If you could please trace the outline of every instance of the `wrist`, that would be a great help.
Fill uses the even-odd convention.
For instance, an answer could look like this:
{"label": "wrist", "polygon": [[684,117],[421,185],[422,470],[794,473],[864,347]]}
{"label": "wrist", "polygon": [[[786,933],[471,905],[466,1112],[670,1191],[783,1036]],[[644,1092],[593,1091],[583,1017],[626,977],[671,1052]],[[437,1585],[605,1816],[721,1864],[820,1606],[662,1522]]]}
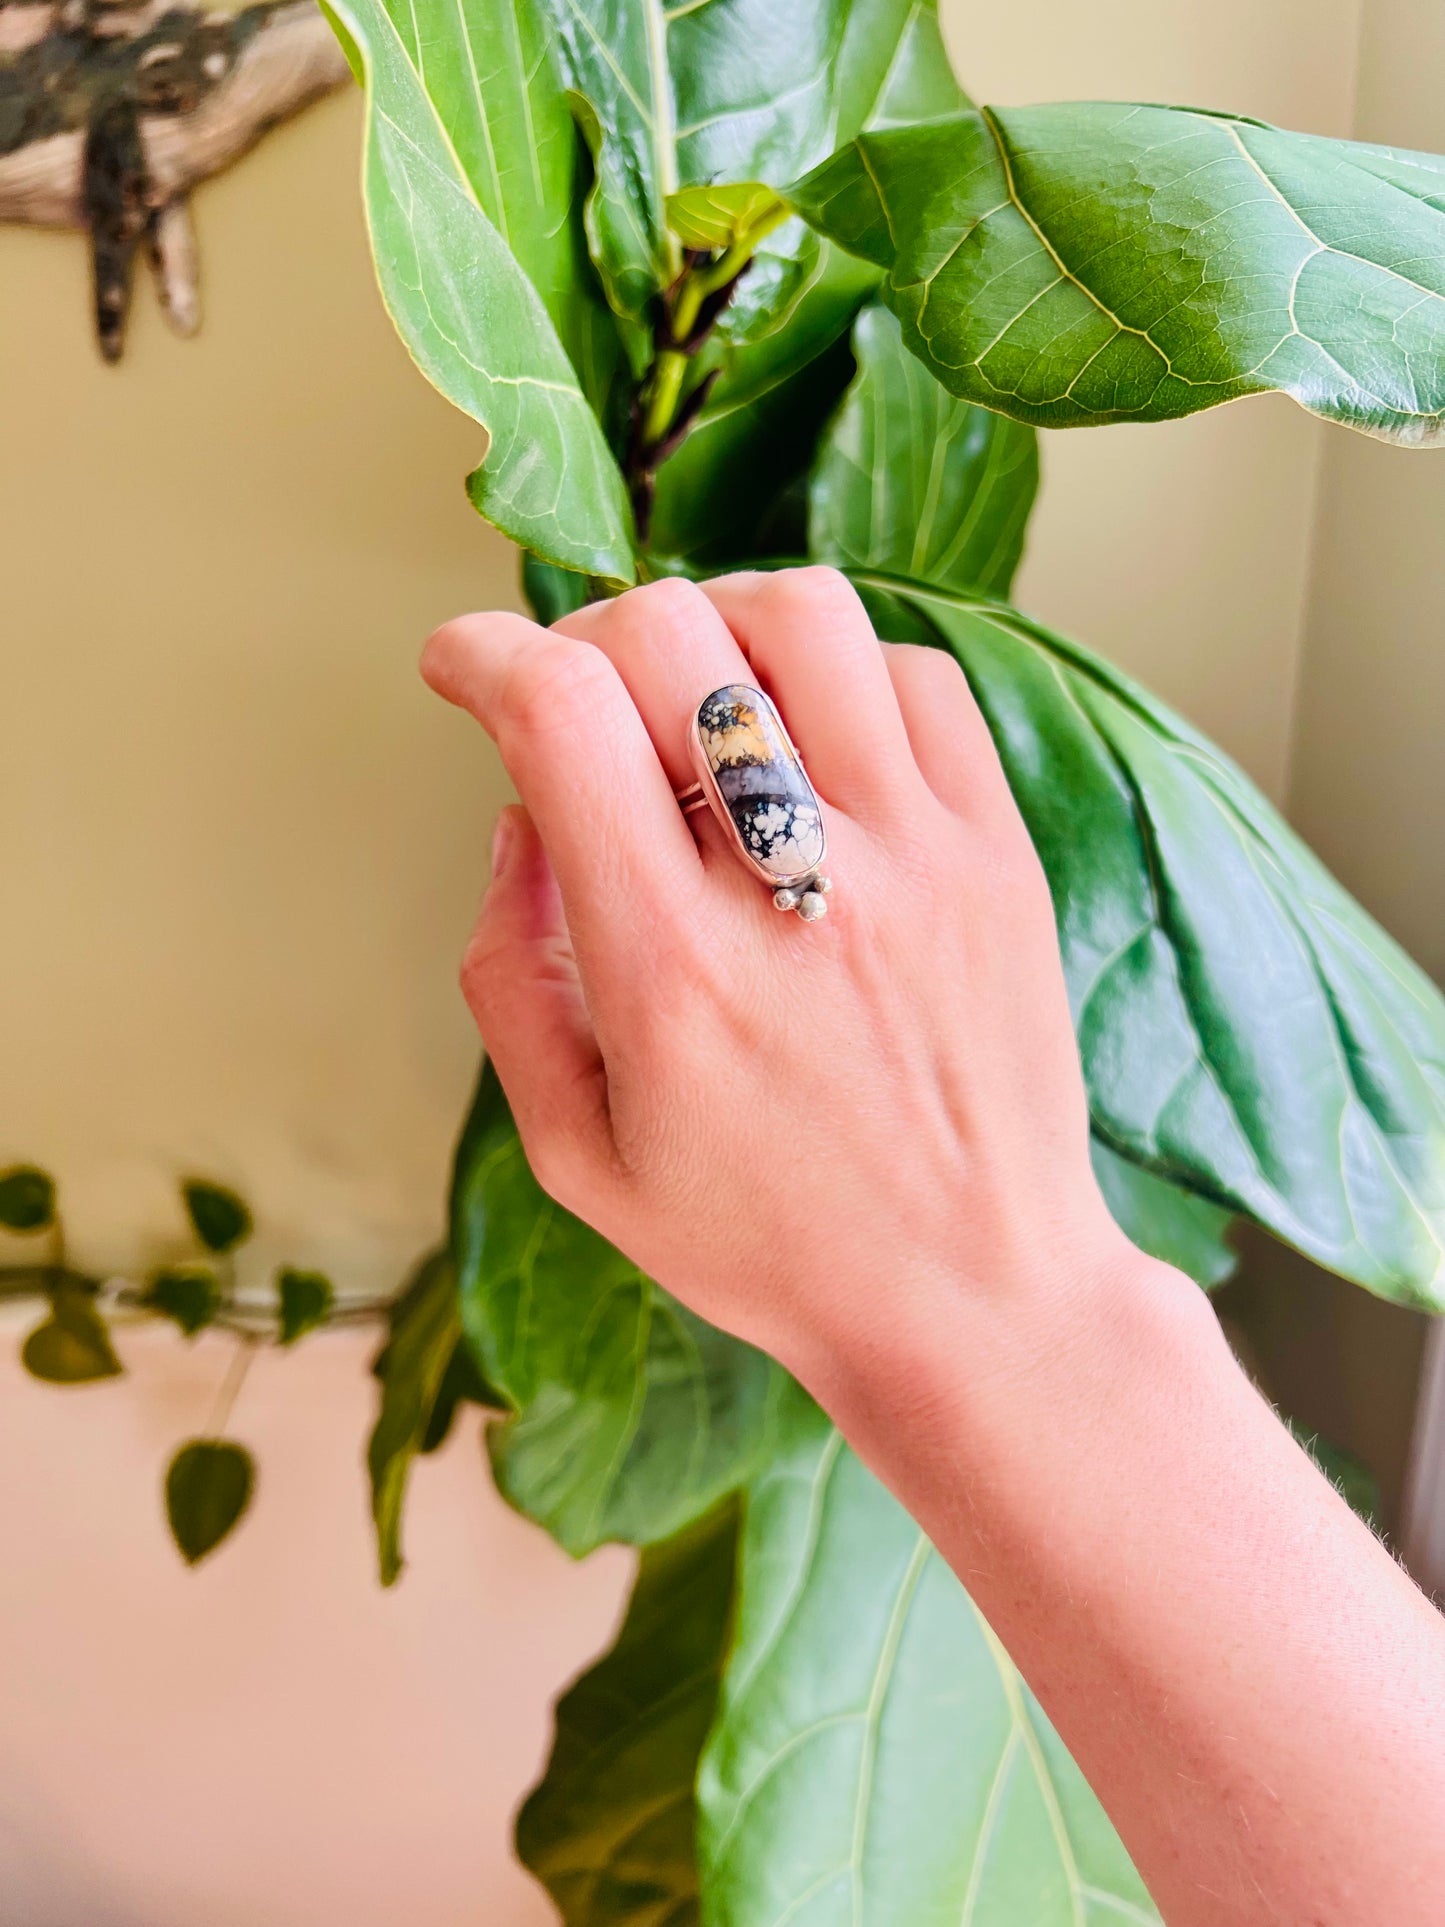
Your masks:
{"label": "wrist", "polygon": [[1221,1375],[1240,1376],[1205,1293],[1182,1273],[1144,1254],[1111,1228],[1088,1252],[1071,1251],[1067,1266],[1040,1266],[1005,1290],[986,1290],[959,1276],[928,1273],[895,1283],[864,1312],[839,1319],[825,1338],[787,1361],[859,1453],[916,1513],[921,1509],[914,1487],[949,1466],[948,1484],[963,1482],[983,1525],[998,1501],[1028,1509],[1047,1490],[1055,1495],[1079,1455],[1167,1422]]}

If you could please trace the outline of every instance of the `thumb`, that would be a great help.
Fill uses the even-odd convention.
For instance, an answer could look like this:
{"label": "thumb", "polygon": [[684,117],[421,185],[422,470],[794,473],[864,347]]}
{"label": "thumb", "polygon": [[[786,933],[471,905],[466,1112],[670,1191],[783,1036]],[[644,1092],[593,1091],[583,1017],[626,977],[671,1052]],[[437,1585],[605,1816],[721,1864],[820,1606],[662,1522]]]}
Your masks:
{"label": "thumb", "polygon": [[492,878],[464,957],[461,986],[511,1107],[528,1160],[541,1185],[566,1206],[580,1200],[598,1166],[610,1158],[612,1148],[604,1064],[586,1007],[557,883],[537,830],[526,810],[514,804],[501,812],[493,843]]}

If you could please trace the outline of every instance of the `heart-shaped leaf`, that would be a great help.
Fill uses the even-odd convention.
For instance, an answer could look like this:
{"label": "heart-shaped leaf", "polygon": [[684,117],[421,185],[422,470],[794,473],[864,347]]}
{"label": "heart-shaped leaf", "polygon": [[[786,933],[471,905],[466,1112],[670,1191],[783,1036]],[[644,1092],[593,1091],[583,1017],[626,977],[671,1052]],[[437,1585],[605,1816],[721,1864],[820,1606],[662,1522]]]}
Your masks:
{"label": "heart-shaped leaf", "polygon": [[[487,428],[490,446],[467,484],[475,506],[512,539],[559,564],[623,583],[634,579],[631,521],[623,481],[587,396],[602,402],[617,355],[616,331],[586,285],[587,270],[569,226],[576,187],[574,138],[560,89],[545,55],[543,30],[528,0],[465,10],[440,0],[337,0],[329,10],[365,79],[368,106],[363,178],[375,263],[387,307],[413,357],[436,388]],[[564,320],[567,347],[552,315]]]}
{"label": "heart-shaped leaf", "polygon": [[165,1501],[168,1523],[176,1544],[188,1564],[195,1565],[218,1546],[236,1526],[250,1504],[255,1482],[254,1462],[244,1447],[228,1440],[198,1439],[181,1446],[171,1461],[165,1480]]}
{"label": "heart-shaped leaf", "polygon": [[703,1755],[697,1787],[701,1881],[709,1927],[752,1927],[759,1922],[806,1921],[809,1927],[917,1927],[920,1922],[968,1922],[970,1927],[1050,1927],[1158,1922],[1149,1896],[1097,1801],[990,1629],[919,1528],[852,1454],[821,1412],[794,1387],[784,1408],[778,1448],[748,1491],[738,1563],[738,1616],[712,1734]]}
{"label": "heart-shaped leaf", "polygon": [[154,1274],[141,1297],[141,1302],[174,1322],[186,1336],[193,1336],[214,1321],[221,1304],[221,1288],[214,1274],[199,1267],[165,1269]]}
{"label": "heart-shaped leaf", "polygon": [[765,1443],[781,1374],[768,1358],[698,1319],[541,1190],[526,1163],[498,1079],[487,1064],[458,1152],[452,1202],[452,1247],[461,1287],[464,1324],[485,1376],[516,1413],[490,1432],[494,1470],[504,1494],[575,1554],[610,1539],[645,1544],[672,1535],[745,1479]]}
{"label": "heart-shaped leaf", "polygon": [[230,1251],[251,1235],[252,1215],[243,1200],[233,1191],[207,1180],[189,1179],[182,1184],[182,1195],[189,1218],[197,1236],[207,1249],[218,1254]]}
{"label": "heart-shaped leaf", "polygon": [[1115,1151],[1256,1220],[1321,1264],[1385,1296],[1428,1309],[1445,1309],[1445,1004],[1436,988],[1332,878],[1234,765],[1178,716],[1098,658],[1005,607],[864,573],[855,575],[884,637],[933,640],[961,662],[996,740],[1010,782],[1049,877],[1096,1132]]}
{"label": "heart-shaped leaf", "polygon": [[900,319],[906,344],[955,395],[1049,426],[1172,419],[1246,394],[1281,390],[1313,412],[1389,439],[1428,444],[1445,435],[1445,160],[1434,156],[1286,132],[1254,121],[1174,107],[1079,103],[963,112],[931,125],[863,133],[788,193],[818,230],[884,269],[883,295]]}
{"label": "heart-shaped leaf", "polygon": [[20,1165],[0,1172],[0,1227],[20,1234],[45,1229],[54,1222],[55,1188],[53,1179],[44,1171],[34,1166]]}
{"label": "heart-shaped leaf", "polygon": [[729,1503],[677,1536],[644,1551],[626,1616],[614,1646],[557,1703],[555,1741],[544,1777],[522,1808],[517,1823],[518,1856],[550,1892],[567,1927],[680,1927],[697,1921],[699,1901],[694,1790],[698,1761],[715,1709],[732,1613],[738,1508]]}
{"label": "heart-shaped leaf", "polygon": [[285,1268],[278,1274],[277,1285],[280,1329],[280,1343],[289,1347],[307,1333],[321,1326],[329,1315],[335,1296],[332,1282],[323,1273]]}
{"label": "heart-shaped leaf", "polygon": [[21,1349],[22,1364],[33,1377],[55,1384],[85,1383],[120,1375],[122,1368],[112,1346],[108,1328],[96,1305],[96,1289],[93,1282],[76,1274],[64,1274],[50,1293],[50,1312],[45,1321],[29,1333]]}
{"label": "heart-shaped leaf", "polygon": [[852,334],[857,376],[818,450],[809,487],[809,553],[821,562],[889,571],[948,587],[1006,595],[1021,555],[1025,527],[1038,486],[1037,439],[1033,428],[953,397],[902,344],[897,320],[876,304],[860,313]]}

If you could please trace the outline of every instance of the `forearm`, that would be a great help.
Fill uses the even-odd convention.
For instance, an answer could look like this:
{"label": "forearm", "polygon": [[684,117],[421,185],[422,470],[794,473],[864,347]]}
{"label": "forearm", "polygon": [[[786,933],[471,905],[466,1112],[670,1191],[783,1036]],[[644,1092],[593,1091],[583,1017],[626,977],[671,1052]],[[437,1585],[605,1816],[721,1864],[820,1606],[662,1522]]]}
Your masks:
{"label": "forearm", "polygon": [[1170,1927],[1306,1921],[1328,1927],[1387,1919],[1396,1927],[1437,1921],[1445,1882],[1445,1624],[1311,1464],[1238,1369],[1202,1294],[1167,1268],[1125,1252],[1105,1277],[1081,1289],[1001,1294],[928,1288],[908,1295],[908,1316],[853,1335],[827,1363],[805,1368],[853,1444],[930,1532],[1010,1651],[1118,1826]]}

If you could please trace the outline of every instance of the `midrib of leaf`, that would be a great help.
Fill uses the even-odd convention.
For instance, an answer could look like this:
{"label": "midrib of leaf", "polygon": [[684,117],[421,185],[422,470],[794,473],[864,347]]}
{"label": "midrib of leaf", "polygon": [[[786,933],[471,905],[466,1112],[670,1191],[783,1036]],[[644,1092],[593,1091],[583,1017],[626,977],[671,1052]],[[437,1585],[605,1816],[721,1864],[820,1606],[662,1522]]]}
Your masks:
{"label": "midrib of leaf", "polygon": [[972,1927],[983,1879],[983,1872],[991,1845],[993,1832],[1002,1804],[1003,1789],[1015,1755],[1021,1743],[1020,1733],[1015,1722],[1001,1752],[990,1787],[976,1843],[959,1927]]}
{"label": "midrib of leaf", "polygon": [[647,1376],[645,1366],[651,1326],[654,1287],[639,1274],[640,1284],[632,1354],[633,1385],[616,1446],[596,1485],[596,1495],[589,1527],[588,1538],[595,1539],[599,1534],[602,1520],[617,1477],[638,1432],[647,1400]]}
{"label": "midrib of leaf", "polygon": [[1140,1927],[1160,1927],[1159,1915],[1152,1913],[1147,1913],[1131,1902],[1082,1881],[1079,1886],[1079,1893],[1090,1904],[1106,1907],[1117,1913],[1126,1921],[1138,1923]]}
{"label": "midrib of leaf", "polygon": [[[807,1527],[794,1582],[752,1664],[732,1685],[729,1696],[737,1703],[743,1699],[768,1661],[791,1620],[806,1589],[809,1571],[818,1546],[829,1483],[843,1452],[843,1436],[833,1427],[820,1454],[810,1482]],[[729,1835],[725,1835],[718,1849],[718,1858]]]}
{"label": "midrib of leaf", "polygon": [[[521,105],[527,132],[526,146],[534,188],[539,208],[544,205],[544,195],[532,108],[531,85],[536,76],[537,68],[530,75],[526,71],[516,10],[516,0],[506,0],[505,9],[508,26],[508,38],[515,69],[518,76]],[[464,0],[458,0],[458,6],[464,4]]]}
{"label": "midrib of leaf", "polygon": [[[1292,904],[1275,881],[1281,869],[1269,845],[1247,815],[1239,811],[1206,770],[1201,772],[1201,786],[1213,800],[1223,825],[1233,834],[1244,857],[1275,905],[1281,919],[1293,933],[1326,1009],[1341,1082],[1349,1096],[1342,1108],[1339,1129],[1342,1139],[1352,1102],[1369,1121],[1378,1147],[1386,1160],[1413,1215],[1442,1259],[1434,1278],[1445,1272],[1445,1244],[1421,1207],[1395,1153],[1392,1135],[1375,1115],[1356,1078],[1347,1022],[1316,945]],[[1346,1185],[1339,1191],[1357,1245],[1381,1262],[1361,1232]],[[1100,736],[1125,781],[1135,791],[1129,772],[1106,736]],[[1164,754],[1177,754],[1173,737],[1154,728]],[[1159,923],[1178,959],[1180,953],[1166,922]],[[1142,798],[1136,794],[1136,812],[1144,825],[1148,821]],[[1230,1104],[1245,1143],[1250,1143],[1248,1132]],[[1229,1100],[1217,1075],[1213,1078],[1227,1104]],[[1279,1190],[1260,1172],[1277,1200]],[[1147,831],[1147,843],[1153,859],[1152,831]],[[1201,1048],[1201,1061],[1215,1074]]]}
{"label": "midrib of leaf", "polygon": [[[654,103],[652,123],[659,180],[664,197],[675,192],[679,184],[676,151],[676,138],[667,52],[668,19],[659,0],[642,0],[648,47],[650,81]],[[677,250],[669,238],[669,254]]]}
{"label": "midrib of leaf", "polygon": [[1069,1883],[1075,1927],[1086,1927],[1083,1909],[1080,1876],[1073,1848],[1058,1800],[1057,1791],[1024,1702],[1021,1680],[1009,1656],[970,1594],[963,1593],[974,1615],[998,1674],[1003,1694],[1047,1811],[1062,1865]]}
{"label": "midrib of leaf", "polygon": [[[422,251],[416,247],[412,214],[410,206],[405,217],[406,227],[413,240],[413,254],[420,277],[412,291],[425,307],[429,322],[437,338],[447,346],[461,363],[483,378],[489,386],[529,388],[548,394],[559,394],[586,406],[579,388],[529,375],[504,376],[486,368],[472,359],[457,340],[445,330],[432,307],[430,294],[421,273]],[[482,219],[490,224],[490,218],[481,206],[469,178],[449,141],[444,142],[454,166],[454,178],[442,173],[417,144],[412,135],[379,106],[372,109],[376,120],[385,124],[415,158],[418,165],[434,175],[442,184],[471,202]],[[383,301],[399,332],[404,332],[392,311],[383,288]],[[407,58],[406,63],[421,84],[421,76],[416,66]],[[562,485],[559,474],[553,499],[554,508]],[[404,53],[405,47],[393,24],[392,31]],[[442,128],[433,108],[432,114],[435,125]],[[391,24],[383,6],[379,11]],[[518,477],[513,490],[523,478]]]}
{"label": "midrib of leaf", "polygon": [[702,1353],[693,1334],[688,1329],[677,1306],[667,1297],[658,1295],[655,1287],[650,1287],[654,1314],[668,1321],[681,1344],[691,1356],[694,1368],[690,1383],[695,1413],[694,1436],[683,1480],[685,1489],[691,1487],[701,1476],[713,1435],[710,1405],[706,1394],[705,1371]]}
{"label": "midrib of leaf", "polygon": [[[1420,294],[1423,300],[1441,302],[1442,295],[1394,269],[1323,240],[1308,224],[1243,141],[1235,119],[1224,116],[1207,117],[1226,132],[1237,151],[1275,202],[1282,207],[1314,249],[1296,267],[1287,304],[1291,333],[1279,338],[1241,379],[1248,380],[1261,373],[1291,335],[1309,343],[1338,369],[1341,376],[1382,409],[1433,423],[1437,418],[1432,411],[1400,407],[1372,390],[1356,373],[1343,367],[1323,342],[1299,327],[1293,302],[1307,262],[1323,254],[1356,262],[1361,267],[1387,275]],[[985,106],[978,109],[993,141],[1004,177],[1009,202],[1025,221],[1063,280],[1078,289],[1118,332],[1143,340],[1157,355],[1170,378],[1192,388],[1213,386],[1178,374],[1169,355],[1148,331],[1124,322],[1067,263],[1018,190],[1007,145],[992,110]],[[1062,397],[1071,399],[1078,383],[1109,345],[1106,341],[1075,373]],[[974,222],[925,285],[924,306],[928,289],[979,224]],[[972,365],[978,368],[999,337],[972,357]],[[858,155],[877,188],[876,177],[861,148]],[[1049,291],[1043,288],[1027,305],[1031,307]],[[1020,314],[1013,315],[1002,332],[1016,324]],[[1183,118],[1194,119],[1187,109],[1177,109]],[[886,203],[879,187],[879,197],[887,217]],[[1380,183],[1401,192],[1394,183]],[[921,332],[922,307],[918,319]]]}
{"label": "midrib of leaf", "polygon": [[872,1794],[879,1727],[912,1604],[933,1549],[926,1535],[920,1531],[890,1616],[864,1715],[864,1726],[852,1844],[849,1866],[854,1927],[863,1927],[864,1913],[863,1869],[872,1803]]}
{"label": "midrib of leaf", "polygon": [[[512,248],[510,228],[488,110],[484,102],[473,42],[470,33],[463,0],[453,0],[460,38],[465,49],[468,67],[471,76],[473,95],[491,174],[497,211],[497,225],[508,247]],[[415,0],[410,0],[413,24],[417,25]],[[420,38],[418,29],[418,56],[420,64]]]}
{"label": "midrib of leaf", "polygon": [[[513,1366],[522,1348],[530,1341],[529,1325],[535,1288],[536,1264],[556,1208],[548,1197],[538,1212],[531,1232],[516,1265],[516,1275],[521,1288],[514,1314],[511,1354]],[[506,1153],[521,1159],[523,1155],[519,1139],[512,1139],[505,1151],[494,1154],[498,1163]]]}
{"label": "midrib of leaf", "polygon": [[[1308,224],[1245,144],[1234,121],[1224,120],[1219,123],[1223,125],[1240,153],[1272,196],[1297,224],[1304,235],[1312,242],[1317,253],[1326,253],[1354,261],[1361,266],[1386,274],[1430,300],[1442,300],[1439,291],[1425,286],[1384,263],[1374,262],[1332,243],[1324,241]],[[1397,192],[1402,192],[1395,183],[1379,183]],[[1422,197],[1407,195],[1410,199],[1418,201]]]}
{"label": "midrib of leaf", "polygon": [[[979,111],[994,143],[1003,173],[1009,201],[1025,221],[1056,268],[1061,278],[1078,288],[1095,307],[1120,331],[1144,340],[1158,354],[1172,376],[1173,371],[1169,358],[1147,332],[1125,323],[1067,265],[1048,236],[1027,207],[1017,189],[1010,157],[1000,129],[990,108],[982,107]],[[1081,369],[1070,384],[1070,390],[1083,373]],[[962,246],[968,238],[967,232],[956,245]]]}
{"label": "midrib of leaf", "polygon": [[[885,98],[905,48],[908,44],[923,7],[923,0],[913,0],[897,37],[886,68],[861,119],[860,130],[866,130],[877,113],[880,102]],[[836,89],[833,94],[829,125],[829,148],[836,149],[838,145],[838,99]]]}
{"label": "midrib of leaf", "polygon": [[[1151,923],[1168,945],[1180,994],[1180,1003],[1195,1043],[1195,1062],[1209,1077],[1235,1126],[1261,1186],[1268,1192],[1285,1218],[1295,1219],[1265,1167],[1261,1152],[1206,1047],[1186,987],[1188,980],[1186,961],[1169,916],[1154,824],[1134,773],[1106,731],[1090,716],[1069,686],[1061,664],[1051,659],[1050,666],[1065,694],[1104,753],[1127,794],[1144,858],[1150,893]],[[1172,1162],[1162,1156],[1157,1138],[1157,1124],[1192,1067],[1187,1065],[1157,1108],[1151,1137],[1156,1158],[1163,1169]],[[980,619],[1017,643],[1020,639],[1005,623],[981,609]],[[1340,1193],[1359,1242],[1348,1197],[1342,1182]],[[1353,1090],[1352,1081],[1346,1076],[1346,1085]]]}
{"label": "midrib of leaf", "polygon": [[[1296,913],[1255,860],[1253,847],[1245,846],[1252,864],[1280,911],[1289,922],[1310,961],[1331,1019],[1332,1031],[1344,1082],[1354,1096],[1354,1101],[1370,1120],[1381,1150],[1410,1209],[1440,1257],[1431,1286],[1445,1276],[1445,1242],[1422,1208],[1396,1157],[1392,1134],[1381,1126],[1361,1092],[1353,1071],[1354,1055],[1349,1034],[1349,1027],[1316,947]],[[1351,1222],[1362,1249],[1371,1250],[1360,1234],[1351,1209]],[[1341,1116],[1340,1130],[1342,1139],[1348,1113]],[[1344,1196],[1349,1210],[1348,1193]]]}
{"label": "midrib of leaf", "polygon": [[[991,499],[994,481],[1011,471],[1002,468],[1004,443],[998,433],[991,431],[983,469],[974,488],[967,508],[951,540],[932,566],[931,574],[945,577],[963,553],[981,515],[983,504]],[[984,568],[975,572],[976,579],[988,581],[996,568],[1000,551],[1013,534],[1013,511],[1003,523]]]}
{"label": "midrib of leaf", "polygon": [[[407,46],[383,0],[375,9],[384,22],[401,54],[405,65],[412,71],[420,94],[443,147],[450,159],[456,178],[456,184],[474,204],[484,220],[490,219],[481,205],[480,200],[427,88],[421,51],[419,28],[415,58]],[[436,171],[434,165],[416,144],[415,140],[386,113],[379,108],[374,110],[378,119],[383,120],[412,151],[423,164]],[[438,332],[469,366],[476,367],[438,327]],[[417,27],[414,3],[411,7],[414,28]],[[409,212],[407,222],[409,232],[413,230],[413,223]],[[536,382],[537,387],[552,387],[556,384]],[[425,289],[419,287],[418,291],[426,301]],[[476,369],[480,374],[486,371]]]}
{"label": "midrib of leaf", "polygon": [[[953,431],[941,432],[938,406],[935,400],[928,476],[910,561],[911,572],[925,577],[928,550],[936,521],[939,497],[947,464],[947,455],[953,444]],[[911,424],[916,421],[915,402],[920,396],[911,365],[906,372]],[[974,513],[982,495],[982,481],[971,497],[969,513]],[[911,447],[923,447],[920,431],[915,426]],[[943,394],[937,383],[933,387]],[[918,363],[919,373],[924,372]]]}

